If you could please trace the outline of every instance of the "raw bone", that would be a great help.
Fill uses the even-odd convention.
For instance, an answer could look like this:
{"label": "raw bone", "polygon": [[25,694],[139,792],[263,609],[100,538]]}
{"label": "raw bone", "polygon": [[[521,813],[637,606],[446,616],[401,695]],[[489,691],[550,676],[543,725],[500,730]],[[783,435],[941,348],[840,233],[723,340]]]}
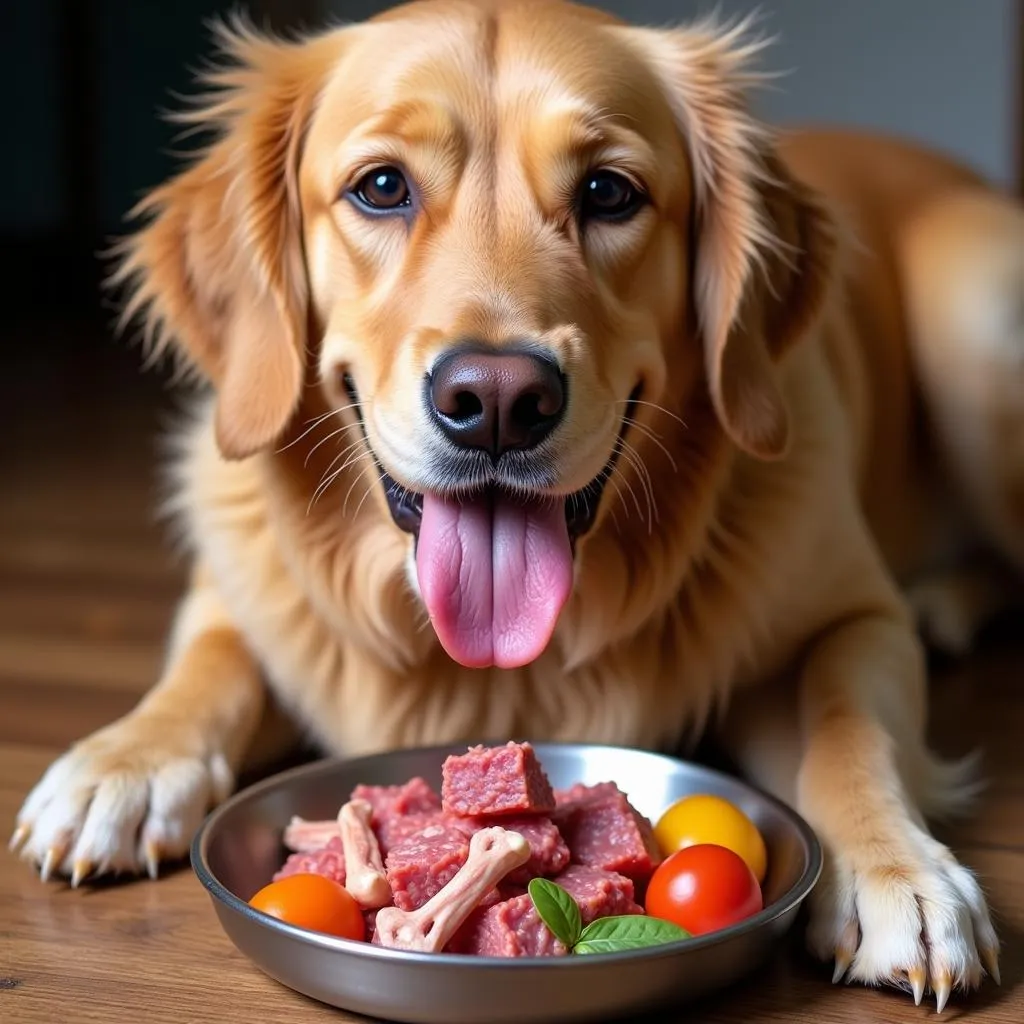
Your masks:
{"label": "raw bone", "polygon": [[283,841],[286,848],[294,852],[307,853],[317,851],[326,845],[333,838],[339,835],[339,824],[337,820],[314,821],[307,820],[294,815],[284,831]]}
{"label": "raw bone", "polygon": [[522,836],[515,832],[495,826],[480,830],[471,837],[467,860],[450,882],[416,911],[404,911],[391,907],[381,910],[376,917],[376,939],[382,946],[421,952],[438,952],[442,950],[488,892],[511,871],[525,863],[530,858],[530,846]]}
{"label": "raw bone", "polygon": [[384,907],[392,902],[392,892],[383,868],[379,845],[371,826],[372,807],[366,800],[356,799],[344,804],[340,809],[336,827],[340,829],[346,873],[345,887],[363,909],[369,910]]}

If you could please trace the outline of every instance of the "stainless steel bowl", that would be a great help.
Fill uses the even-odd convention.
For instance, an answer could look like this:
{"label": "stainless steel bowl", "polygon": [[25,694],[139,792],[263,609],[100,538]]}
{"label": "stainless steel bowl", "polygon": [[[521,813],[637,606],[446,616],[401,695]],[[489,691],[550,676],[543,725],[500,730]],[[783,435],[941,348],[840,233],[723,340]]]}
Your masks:
{"label": "stainless steel bowl", "polygon": [[735,779],[700,766],[637,750],[594,745],[536,744],[537,753],[554,786],[615,781],[639,810],[653,820],[675,799],[696,792],[718,794],[742,808],[759,826],[768,847],[769,872],[764,884],[765,910],[744,922],[711,935],[659,947],[612,954],[558,958],[504,959],[402,952],[305,931],[252,911],[246,901],[269,880],[283,858],[282,829],[294,814],[313,820],[333,817],[356,783],[397,784],[419,775],[439,786],[443,758],[466,749],[463,745],[402,751],[350,760],[324,761],[288,771],[248,788],[214,811],[199,830],[192,847],[192,866],[209,893],[222,926],[233,943],[263,971],[299,993],[352,1012],[416,1024],[519,1024],[598,1020],[634,1014],[670,1003],[682,1003],[732,983],[762,964],[795,919],[800,905],[816,883],[821,869],[821,849],[810,827],[788,807]]}

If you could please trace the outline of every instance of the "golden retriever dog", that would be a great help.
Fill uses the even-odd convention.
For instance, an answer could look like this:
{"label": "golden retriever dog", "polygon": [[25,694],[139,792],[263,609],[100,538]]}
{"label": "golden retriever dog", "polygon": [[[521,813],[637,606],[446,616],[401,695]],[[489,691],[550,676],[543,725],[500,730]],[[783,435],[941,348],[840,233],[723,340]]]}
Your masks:
{"label": "golden retriever dog", "polygon": [[[269,722],[288,721],[333,755],[479,738],[596,741],[678,751],[700,734],[717,736],[751,779],[795,805],[821,836],[828,864],[810,903],[808,946],[843,978],[947,997],[998,975],[998,942],[979,884],[925,824],[970,803],[973,765],[941,761],[928,747],[925,633],[958,648],[1010,592],[998,574],[1024,562],[1024,337],[1019,296],[1024,274],[1024,210],[961,166],[898,141],[847,132],[772,133],[747,106],[759,45],[741,26],[639,27],[557,0],[422,0],[364,22],[285,42],[239,26],[222,31],[226,58],[185,123],[217,134],[194,162],[145,198],[114,277],[130,286],[125,316],[142,315],[155,352],[174,351],[207,385],[175,451],[171,502],[192,558],[191,584],[177,615],[162,676],[131,714],[78,743],[46,772],[21,809],[13,843],[45,876],[144,871],[183,854],[205,811],[230,793],[243,763],[281,751]],[[981,570],[979,548],[1005,569]]]}

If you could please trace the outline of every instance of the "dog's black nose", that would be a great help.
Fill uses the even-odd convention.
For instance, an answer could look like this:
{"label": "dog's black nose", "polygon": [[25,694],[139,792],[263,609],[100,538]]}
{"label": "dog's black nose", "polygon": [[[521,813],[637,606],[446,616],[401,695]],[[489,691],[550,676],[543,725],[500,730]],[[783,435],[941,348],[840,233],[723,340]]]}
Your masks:
{"label": "dog's black nose", "polygon": [[526,449],[536,445],[551,432],[561,419],[565,403],[562,377],[554,361],[539,354],[519,349],[485,352],[456,349],[442,356],[435,365],[428,381],[427,398],[431,415],[446,436],[459,447],[485,450],[495,458],[511,449]]}

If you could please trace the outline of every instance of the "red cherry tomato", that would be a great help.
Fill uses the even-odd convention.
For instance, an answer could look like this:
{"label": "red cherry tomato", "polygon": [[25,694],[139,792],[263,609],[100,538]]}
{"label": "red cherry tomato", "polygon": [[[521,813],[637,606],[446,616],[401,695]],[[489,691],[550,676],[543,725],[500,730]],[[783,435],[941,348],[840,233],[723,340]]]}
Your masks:
{"label": "red cherry tomato", "polygon": [[760,887],[751,869],[741,857],[727,848],[711,844],[702,844],[685,848],[671,855],[658,866],[648,885],[645,909],[650,916],[671,921],[694,935],[702,935],[724,928],[748,918],[762,909],[763,899]]}
{"label": "red cherry tomato", "polygon": [[249,902],[253,908],[296,926],[359,941],[365,940],[365,921],[361,910],[355,900],[343,886],[331,879],[316,874],[295,874],[270,883],[254,895]]}

